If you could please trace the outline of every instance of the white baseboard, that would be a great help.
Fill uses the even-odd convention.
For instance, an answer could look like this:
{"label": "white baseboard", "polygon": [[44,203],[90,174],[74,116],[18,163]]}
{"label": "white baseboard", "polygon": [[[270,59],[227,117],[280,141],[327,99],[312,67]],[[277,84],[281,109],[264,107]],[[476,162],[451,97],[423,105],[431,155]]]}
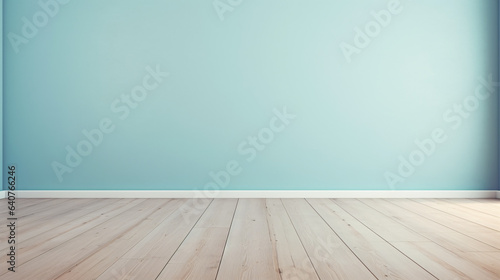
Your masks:
{"label": "white baseboard", "polygon": [[[216,198],[500,198],[500,191],[400,191],[339,191],[335,190],[329,191],[264,191],[260,190],[250,191],[216,191],[212,192],[198,191],[170,191],[166,190],[152,191],[105,191],[91,190],[87,191],[81,190],[76,191],[62,190],[48,190],[44,191],[30,190],[21,190],[16,192],[16,198],[197,198],[201,197]],[[0,198],[6,198],[6,191],[2,191]]]}

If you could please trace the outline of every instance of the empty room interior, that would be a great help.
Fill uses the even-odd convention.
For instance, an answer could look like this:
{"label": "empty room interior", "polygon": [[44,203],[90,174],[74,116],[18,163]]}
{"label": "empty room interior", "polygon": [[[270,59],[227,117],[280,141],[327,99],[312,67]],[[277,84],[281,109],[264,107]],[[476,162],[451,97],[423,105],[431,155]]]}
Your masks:
{"label": "empty room interior", "polygon": [[0,280],[187,280],[453,279],[500,280],[499,50],[500,8],[499,0],[375,0],[371,1],[227,0],[185,1],[165,0],[0,0],[1,32],[0,167]]}

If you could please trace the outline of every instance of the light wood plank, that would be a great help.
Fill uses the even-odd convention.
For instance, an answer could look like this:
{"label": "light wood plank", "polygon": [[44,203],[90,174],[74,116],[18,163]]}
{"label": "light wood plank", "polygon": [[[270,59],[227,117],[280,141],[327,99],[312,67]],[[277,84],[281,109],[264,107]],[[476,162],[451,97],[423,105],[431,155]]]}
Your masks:
{"label": "light wood plank", "polygon": [[272,245],[274,249],[272,250],[275,252],[282,280],[308,279],[310,280],[319,279],[317,274],[308,256],[280,199],[266,199],[267,215]]}
{"label": "light wood plank", "polygon": [[[391,200],[371,199],[361,199],[359,200],[376,210],[384,214],[412,230],[422,235],[432,241],[452,251],[475,252],[485,252],[489,251],[492,252],[497,250],[496,248],[474,239],[468,236],[437,223],[405,209],[402,207],[387,202]],[[406,200],[400,200],[404,202]]]}
{"label": "light wood plank", "polygon": [[276,280],[280,279],[277,262],[274,256],[271,240],[270,240],[264,199],[241,199],[238,204],[235,214],[218,274],[216,279],[222,280],[231,279],[251,280],[256,279]]}
{"label": "light wood plank", "polygon": [[[42,214],[46,211],[51,211],[60,207],[66,208],[71,204],[66,203],[73,200],[71,199],[49,199],[41,203],[34,203],[30,205],[25,207],[19,204],[16,208],[16,217],[24,219],[35,214],[38,215]],[[74,199],[75,202],[79,199]]]}
{"label": "light wood plank", "polygon": [[92,212],[82,215],[75,216],[74,220],[62,225],[57,226],[34,237],[21,242],[18,247],[18,254],[23,256],[23,262],[26,262],[74,238],[78,238],[78,236],[93,228],[106,222],[112,218],[127,211],[144,200],[139,200],[133,201],[127,200],[123,201],[115,200],[114,203],[111,203],[104,207]]}
{"label": "light wood plank", "polygon": [[433,208],[440,211],[448,214],[452,216],[458,217],[463,220],[467,220],[469,225],[475,223],[494,230],[500,232],[500,217],[497,217],[464,207],[458,205],[454,203],[450,203],[442,200],[436,199],[421,199],[417,200],[414,200],[422,204]]}
{"label": "light wood plank", "polygon": [[498,249],[500,249],[500,232],[484,226],[479,223],[473,222],[437,209],[426,204],[431,203],[435,203],[437,202],[432,202],[428,199],[420,200],[415,201],[411,200],[390,200],[390,202],[416,214],[454,230]]}
{"label": "light wood plank", "polygon": [[[150,215],[134,228],[114,240],[109,244],[69,269],[56,278],[58,280],[78,280],[95,279],[99,276],[118,260],[128,251],[139,242],[160,224],[181,207],[185,203],[187,199],[165,199],[165,204],[158,207],[158,211],[156,211]],[[110,272],[116,276],[123,271],[117,271]],[[119,277],[114,279],[124,279]]]}
{"label": "light wood plank", "polygon": [[[41,204],[46,204],[55,202],[56,203],[63,203],[63,202],[68,199],[56,199],[52,198],[36,199],[16,198],[15,203],[16,209],[16,216],[20,217],[22,213],[37,206],[34,205]],[[4,214],[8,212],[9,210],[7,207],[9,201],[7,198],[2,200],[0,211],[0,214]],[[21,211],[23,212],[18,212]]]}
{"label": "light wood plank", "polygon": [[[493,216],[500,217],[500,199],[477,199],[479,200],[471,199],[444,199],[442,200],[449,203],[453,203],[459,206],[464,207],[478,211]],[[495,203],[498,207],[495,207]]]}
{"label": "light wood plank", "polygon": [[[19,210],[23,210],[23,211],[32,207],[38,204],[44,203],[42,204],[44,204],[50,201],[57,200],[59,199],[43,198],[37,199],[33,198],[27,199],[29,198],[16,198],[16,213],[18,209]],[[0,211],[0,215],[6,213],[10,210],[7,208],[8,199],[6,198],[6,199],[2,200]],[[17,217],[17,212],[16,215]]]}
{"label": "light wood plank", "polygon": [[201,218],[196,224],[195,227],[198,228],[221,227],[226,228],[231,224],[235,211],[238,199],[215,199],[212,203],[208,208]]}
{"label": "light wood plank", "polygon": [[207,280],[216,278],[217,272],[225,244],[229,228],[217,227],[205,227],[201,228],[194,228],[180,247],[178,251],[167,264],[157,279],[169,280],[173,279],[194,280],[205,279]]}
{"label": "light wood plank", "polygon": [[128,259],[120,258],[100,276],[96,279],[116,280],[127,279],[136,280],[145,279],[156,279],[156,278],[165,265],[165,261],[160,258],[136,259]]}
{"label": "light wood plank", "polygon": [[216,199],[207,209],[194,228],[187,237],[165,267],[157,279],[163,279],[167,280],[174,279],[197,280],[202,279],[215,279],[217,274],[218,269],[236,207],[237,199]]}
{"label": "light wood plank", "polygon": [[[98,199],[76,199],[72,200],[68,200],[64,203],[55,207],[50,207],[47,209],[41,210],[37,213],[36,211],[27,216],[18,218],[18,225],[22,230],[18,232],[18,237],[23,240],[26,240],[35,237],[44,232],[51,230],[53,227],[61,225],[70,221],[76,217],[82,216],[94,211],[105,206],[108,203],[104,200]],[[2,248],[4,244],[0,244],[0,248]]]}
{"label": "light wood plank", "polygon": [[[17,274],[7,274],[6,254],[0,255],[0,279],[56,279],[60,280],[97,279],[265,279],[295,280],[302,279],[370,279],[421,279],[432,279],[432,275],[441,279],[500,279],[500,236],[496,226],[500,205],[498,200],[448,199],[242,199],[202,199],[193,200],[183,199],[43,199],[19,200],[19,208],[23,211],[18,228]],[[7,211],[2,209],[0,216],[6,219]],[[0,248],[5,248],[7,243],[2,241]]]}
{"label": "light wood plank", "polygon": [[[16,275],[20,279],[35,279],[40,280],[49,279],[53,279],[75,264],[93,254],[113,240],[122,235],[136,226],[144,219],[158,209],[156,208],[166,202],[163,200],[147,200],[129,210],[110,220],[105,225],[100,225],[69,241],[31,260],[21,264],[18,268]],[[10,280],[12,276],[5,273],[0,276],[0,279]]]}
{"label": "light wood plank", "polygon": [[[15,216],[21,221],[25,223],[25,228],[29,230],[29,227],[33,227],[35,223],[44,223],[39,221],[43,217],[50,216],[50,214],[55,212],[51,212],[61,207],[65,210],[69,209],[70,204],[66,203],[70,199],[64,199],[60,200],[54,199],[46,202],[33,205],[26,207],[17,206],[15,212]],[[0,230],[0,234],[5,234],[7,231],[7,229],[2,227]],[[7,204],[5,204],[4,208],[7,209]],[[8,215],[5,211],[4,215]],[[44,213],[48,211],[50,213]],[[58,213],[64,213],[63,211]]]}
{"label": "light wood plank", "polygon": [[[202,200],[200,206],[203,211],[197,211],[201,208],[182,207],[185,205],[192,205],[192,200],[189,199],[167,218],[147,235],[137,243],[115,263],[108,268],[104,273],[100,275],[97,279],[101,280],[110,279],[117,273],[121,275],[125,278],[138,279],[154,279],[158,276],[194,226],[211,202],[211,200]],[[189,211],[196,213],[197,216],[190,215]],[[189,214],[190,219],[186,219],[186,214]]]}
{"label": "light wood plank", "polygon": [[458,255],[474,263],[478,266],[491,272],[498,277],[495,279],[500,279],[500,251],[496,252],[459,252]]}
{"label": "light wood plank", "polygon": [[436,278],[423,269],[365,226],[348,213],[328,199],[308,199],[309,203],[363,263],[377,278],[382,279],[386,278],[395,279],[431,279],[435,280]]}
{"label": "light wood plank", "polygon": [[311,261],[315,268],[317,273],[321,279],[377,279],[332,230],[325,222],[304,199],[283,199],[282,201],[304,247],[308,254]]}
{"label": "light wood plank", "polygon": [[491,280],[499,279],[498,275],[496,275],[487,270],[480,267],[463,258],[462,258],[451,252],[432,242],[394,242],[393,244],[400,250],[434,275],[440,279],[469,279],[474,280],[478,279]]}
{"label": "light wood plank", "polygon": [[[475,201],[485,205],[485,207],[488,207],[488,209],[492,209],[496,212],[494,213],[499,213],[500,211],[500,199],[496,198],[498,199],[472,199],[470,200]],[[491,210],[487,210],[488,212]],[[496,214],[495,216],[497,216]]]}
{"label": "light wood plank", "polygon": [[377,211],[356,199],[330,199],[336,204],[349,213],[366,226],[378,235],[388,241],[428,241],[428,239],[403,225],[395,220]]}

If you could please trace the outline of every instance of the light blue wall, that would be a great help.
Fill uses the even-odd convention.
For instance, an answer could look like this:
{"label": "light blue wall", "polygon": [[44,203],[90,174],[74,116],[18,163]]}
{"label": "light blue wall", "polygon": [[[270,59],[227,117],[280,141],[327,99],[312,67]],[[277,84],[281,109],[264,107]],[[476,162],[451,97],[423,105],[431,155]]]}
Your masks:
{"label": "light blue wall", "polygon": [[[211,1],[119,0],[41,1],[58,5],[41,7],[38,0],[7,0],[5,4],[5,162],[15,162],[19,170],[18,189],[152,189],[187,190],[208,187],[225,189],[326,190],[416,190],[493,190],[498,188],[498,98],[496,92],[480,101],[473,95],[478,86],[480,97],[488,93],[479,81],[480,77],[498,77],[498,0],[442,0],[402,1],[398,4],[390,1],[331,1],[265,0],[245,1],[235,6],[218,6],[229,10],[219,17]],[[119,99],[141,84],[148,73],[147,66],[170,73],[127,117],[120,110],[125,106]],[[112,124],[113,130],[79,162],[72,158],[74,168],[66,162],[67,146],[74,149],[86,139],[81,130],[94,130],[107,117]],[[286,126],[276,125],[283,129],[252,159],[247,137],[261,133],[265,137],[276,110],[285,108],[296,117]],[[447,139],[425,155],[414,142],[430,138],[436,129],[446,136],[435,135],[436,140]],[[230,178],[228,185],[211,178],[210,173],[225,169],[228,162],[234,175],[218,173],[220,180]],[[366,47],[356,29],[367,27],[375,33]],[[415,163],[424,154],[424,162],[411,170],[401,162],[400,156],[408,160],[411,154]],[[464,103],[472,110],[461,117],[454,105]],[[60,171],[63,164],[70,172],[62,174],[62,183],[54,171],[54,163]],[[372,12],[379,15],[384,26],[376,31],[375,17]],[[355,53],[345,56],[348,44]],[[34,30],[33,15],[41,27]],[[388,4],[392,11],[390,22],[387,17]]]}

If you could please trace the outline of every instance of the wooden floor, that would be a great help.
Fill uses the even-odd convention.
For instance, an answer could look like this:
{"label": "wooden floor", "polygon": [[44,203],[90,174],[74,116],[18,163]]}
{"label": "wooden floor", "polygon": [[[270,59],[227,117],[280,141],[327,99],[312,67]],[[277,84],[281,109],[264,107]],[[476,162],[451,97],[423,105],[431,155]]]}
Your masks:
{"label": "wooden floor", "polygon": [[[214,279],[226,280],[307,279],[473,279],[477,280],[500,279],[500,200],[446,199],[207,199],[190,200],[185,199],[17,199],[17,261],[15,274],[7,271],[7,226],[2,226],[0,230],[2,253],[0,279],[40,280],[47,279],[69,280],[84,279],[191,279],[195,280]],[[1,219],[6,222],[7,200],[2,200]]]}

